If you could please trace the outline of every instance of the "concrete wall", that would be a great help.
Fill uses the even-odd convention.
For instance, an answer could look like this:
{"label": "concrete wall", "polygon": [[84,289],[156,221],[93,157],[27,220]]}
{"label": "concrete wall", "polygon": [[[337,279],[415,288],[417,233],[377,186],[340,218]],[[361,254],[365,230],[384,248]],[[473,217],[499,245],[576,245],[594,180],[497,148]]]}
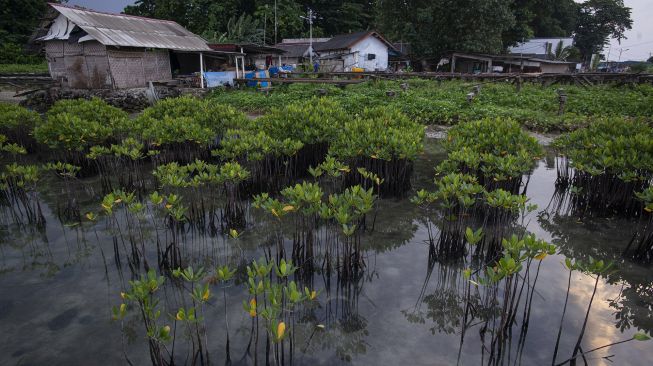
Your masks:
{"label": "concrete wall", "polygon": [[542,63],[541,66],[541,72],[544,73],[567,73],[571,72],[571,68],[572,66],[565,64],[552,64]]}
{"label": "concrete wall", "polygon": [[[377,38],[372,36],[368,36],[352,46],[351,50],[320,52],[320,57],[328,57],[320,60],[321,70],[337,72],[344,71],[350,71],[354,68],[363,68],[367,71],[385,71],[388,67],[388,46]],[[369,60],[369,54],[375,55],[374,59]],[[329,57],[327,56],[339,55],[339,57]]]}
{"label": "concrete wall", "polygon": [[[351,49],[353,60],[351,60],[356,67],[361,67],[368,71],[385,71],[388,67],[388,46],[377,38],[372,36],[368,36],[354,45]],[[367,56],[371,54],[375,55],[374,60],[369,60]],[[348,65],[346,61],[344,65]]]}

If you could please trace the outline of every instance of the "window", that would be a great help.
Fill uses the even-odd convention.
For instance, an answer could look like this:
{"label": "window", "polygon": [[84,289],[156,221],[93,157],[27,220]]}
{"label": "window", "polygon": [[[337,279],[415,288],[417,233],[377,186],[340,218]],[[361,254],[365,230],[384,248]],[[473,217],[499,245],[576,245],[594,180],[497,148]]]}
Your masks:
{"label": "window", "polygon": [[370,60],[375,60],[376,58],[376,54],[368,54],[367,57],[368,55],[367,59]]}

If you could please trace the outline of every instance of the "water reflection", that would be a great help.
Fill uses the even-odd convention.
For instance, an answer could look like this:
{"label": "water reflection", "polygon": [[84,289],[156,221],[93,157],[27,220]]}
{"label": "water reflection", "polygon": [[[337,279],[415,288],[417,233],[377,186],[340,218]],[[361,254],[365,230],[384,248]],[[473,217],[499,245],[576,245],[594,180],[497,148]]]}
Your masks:
{"label": "water reflection", "polygon": [[[566,257],[586,260],[590,257],[617,260],[618,270],[599,280],[582,343],[585,350],[628,338],[638,331],[653,332],[653,287],[651,270],[620,258],[634,225],[626,220],[582,219],[566,214],[535,214],[510,228],[510,232],[530,231],[556,244],[562,254],[533,262],[511,281],[495,286],[475,285],[463,275],[468,268],[478,271],[483,265],[466,256],[463,260],[447,261],[430,251],[425,215],[405,200],[382,200],[374,230],[361,236],[365,265],[356,276],[344,278],[337,268],[322,265],[328,253],[316,242],[312,270],[301,270],[292,278],[300,286],[319,290],[318,302],[293,312],[290,336],[282,346],[268,343],[262,326],[256,343],[256,327],[242,305],[249,300],[246,267],[253,259],[278,257],[276,241],[269,239],[278,229],[277,221],[257,211],[246,209],[246,228],[238,239],[230,238],[219,225],[223,204],[204,192],[205,202],[215,201],[214,207],[192,215],[206,218],[172,228],[151,206],[144,210],[146,221],[121,209],[115,219],[84,220],[78,225],[60,213],[72,196],[80,214],[100,211],[101,182],[87,178],[79,182],[65,182],[50,176],[30,195],[30,205],[37,201],[45,221],[41,225],[24,216],[16,221],[17,206],[3,205],[0,222],[0,322],[7,340],[0,343],[0,364],[82,363],[99,359],[104,364],[125,364],[127,356],[134,365],[151,363],[139,314],[126,317],[122,328],[110,319],[110,308],[121,303],[120,293],[129,287],[129,281],[163,262],[210,269],[226,264],[237,269],[234,280],[228,286],[215,285],[204,312],[208,360],[213,364],[262,364],[282,359],[284,364],[418,364],[430,362],[449,364],[551,364],[564,303],[569,272],[560,265]],[[561,334],[558,361],[571,357],[585,318],[596,280],[575,271]],[[543,209],[551,198],[555,173],[550,159],[538,166],[529,183],[528,194]],[[188,290],[169,278],[159,291],[164,320],[170,325],[178,307],[189,307]],[[650,348],[637,347],[629,343],[599,351],[589,364],[604,362],[599,358],[614,353],[613,362],[631,365],[653,357]],[[427,146],[428,155],[415,166],[415,187],[429,186],[439,147]],[[193,337],[179,327],[175,344],[175,364],[193,364]],[[294,240],[292,226],[281,228],[283,250],[291,257]],[[179,250],[175,260],[165,260],[167,248],[175,241]],[[66,350],[55,354],[45,351],[50,348]],[[316,228],[316,235],[325,235],[324,228]]]}

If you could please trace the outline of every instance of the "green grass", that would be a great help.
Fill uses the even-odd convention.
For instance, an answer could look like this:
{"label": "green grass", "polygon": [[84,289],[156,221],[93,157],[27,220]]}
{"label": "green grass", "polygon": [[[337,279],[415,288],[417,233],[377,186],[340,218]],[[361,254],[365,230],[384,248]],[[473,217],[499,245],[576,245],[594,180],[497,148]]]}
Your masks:
{"label": "green grass", "polygon": [[48,66],[46,62],[36,64],[0,64],[0,73],[48,73]]}

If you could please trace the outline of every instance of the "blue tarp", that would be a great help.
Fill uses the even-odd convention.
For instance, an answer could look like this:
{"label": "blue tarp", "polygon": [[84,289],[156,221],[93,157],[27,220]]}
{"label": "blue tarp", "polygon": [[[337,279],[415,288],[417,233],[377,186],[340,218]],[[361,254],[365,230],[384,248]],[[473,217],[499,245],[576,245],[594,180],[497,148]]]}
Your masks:
{"label": "blue tarp", "polygon": [[210,88],[215,87],[227,85],[233,85],[233,80],[236,75],[234,71],[228,71],[226,72],[205,72],[204,75],[206,86]]}
{"label": "blue tarp", "polygon": [[[245,76],[246,79],[250,79],[269,78],[269,75],[267,71],[263,70],[262,71],[258,71],[246,73]],[[252,82],[247,82],[247,86],[254,87],[258,86],[264,88],[266,88],[270,86],[269,82],[265,82],[250,81]]]}

